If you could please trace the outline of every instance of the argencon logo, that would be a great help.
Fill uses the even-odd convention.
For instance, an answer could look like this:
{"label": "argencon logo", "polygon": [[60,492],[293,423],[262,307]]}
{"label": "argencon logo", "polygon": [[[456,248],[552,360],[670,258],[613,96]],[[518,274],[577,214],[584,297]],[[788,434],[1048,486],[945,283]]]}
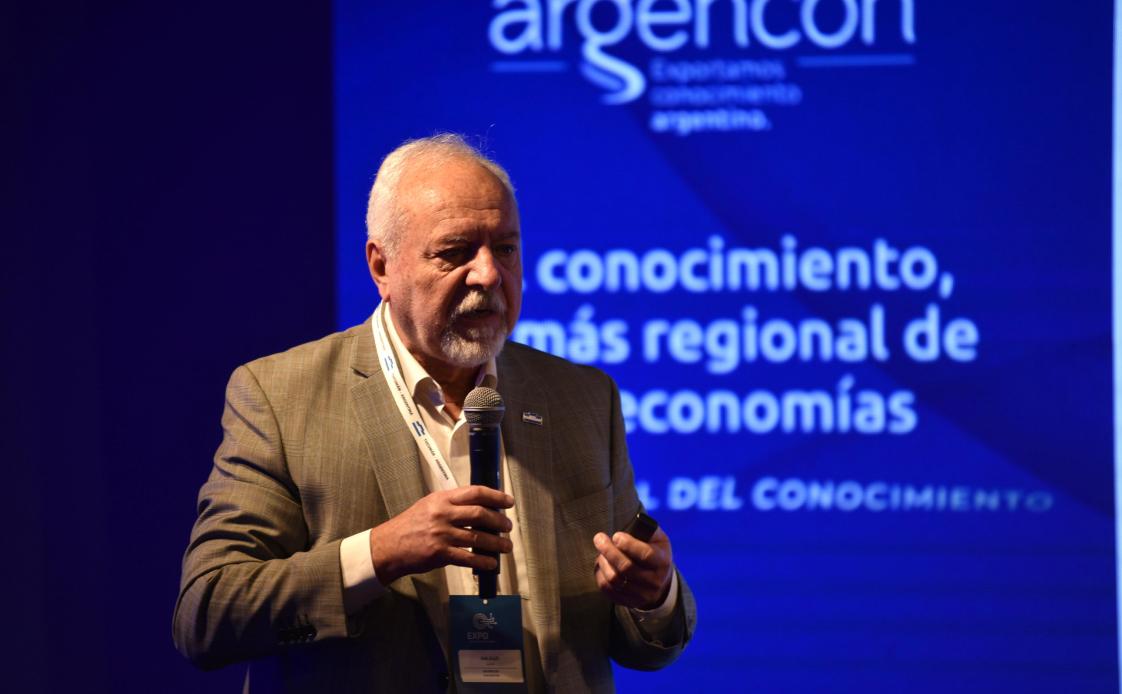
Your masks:
{"label": "argencon logo", "polygon": [[576,32],[581,48],[581,71],[589,81],[605,90],[603,101],[608,104],[623,104],[641,97],[648,81],[642,70],[608,51],[633,37],[655,54],[668,54],[691,47],[695,53],[707,51],[720,38],[739,50],[788,51],[801,48],[833,51],[855,45],[862,47],[875,47],[883,34],[889,33],[896,43],[915,44],[915,0],[492,0],[497,11],[489,26],[489,40],[494,49],[508,56],[531,56],[536,60],[523,66],[507,64],[511,71],[548,71],[551,66],[565,67],[563,63],[541,60],[551,54],[560,54]]}

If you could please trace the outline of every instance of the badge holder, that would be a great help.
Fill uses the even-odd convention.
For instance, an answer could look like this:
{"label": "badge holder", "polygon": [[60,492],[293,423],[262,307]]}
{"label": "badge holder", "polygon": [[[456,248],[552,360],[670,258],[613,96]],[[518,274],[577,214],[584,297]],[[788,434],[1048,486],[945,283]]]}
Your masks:
{"label": "badge holder", "polygon": [[452,649],[453,670],[457,679],[457,691],[468,694],[527,692],[523,664],[523,642],[521,600],[519,596],[497,596],[492,592],[490,597],[476,596],[450,596],[450,638]]}

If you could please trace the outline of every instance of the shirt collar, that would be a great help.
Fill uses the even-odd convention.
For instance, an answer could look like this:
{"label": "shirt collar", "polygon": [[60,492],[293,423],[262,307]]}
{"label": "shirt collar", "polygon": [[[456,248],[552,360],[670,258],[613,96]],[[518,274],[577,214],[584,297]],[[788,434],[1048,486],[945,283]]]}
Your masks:
{"label": "shirt collar", "polygon": [[[416,401],[424,397],[430,399],[433,405],[439,406],[443,404],[443,395],[441,387],[425,370],[403,344],[398,333],[388,305],[383,312],[386,325],[386,331],[392,348],[395,353],[406,385]],[[490,358],[477,372],[475,386],[497,388],[497,367],[495,358]]]}

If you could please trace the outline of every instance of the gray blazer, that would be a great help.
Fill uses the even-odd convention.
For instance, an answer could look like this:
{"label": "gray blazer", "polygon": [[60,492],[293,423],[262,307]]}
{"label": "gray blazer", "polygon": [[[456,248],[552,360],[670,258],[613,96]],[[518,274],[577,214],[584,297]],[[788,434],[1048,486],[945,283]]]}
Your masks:
{"label": "gray blazer", "polygon": [[[426,494],[418,451],[389,395],[367,323],[237,368],[230,379],[222,422],[224,437],[199,497],[198,515],[184,560],[181,587],[174,618],[174,640],[181,653],[204,669],[251,659],[246,690],[419,692],[448,690],[447,591],[442,570],[402,577],[358,615],[348,619],[343,608],[339,544],[342,538],[387,521]],[[498,358],[499,388],[508,410],[502,429],[525,552],[530,610],[541,651],[527,653],[527,679],[533,691],[612,691],[610,657],[628,667],[653,670],[674,661],[691,636],[697,616],[693,597],[680,575],[677,613],[665,633],[647,634],[624,608],[612,605],[595,586],[593,534],[621,529],[639,507],[625,441],[618,391],[613,381],[597,369],[580,366],[510,342]],[[542,425],[522,421],[521,412],[541,414]]]}

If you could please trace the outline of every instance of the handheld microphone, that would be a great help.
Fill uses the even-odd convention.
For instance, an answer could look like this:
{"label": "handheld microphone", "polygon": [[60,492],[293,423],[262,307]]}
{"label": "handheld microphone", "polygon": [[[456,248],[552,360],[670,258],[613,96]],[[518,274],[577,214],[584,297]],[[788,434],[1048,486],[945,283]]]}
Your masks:
{"label": "handheld microphone", "polygon": [[[500,476],[500,445],[501,437],[500,426],[505,410],[502,398],[498,392],[490,388],[476,387],[465,397],[463,411],[469,426],[468,434],[471,475],[471,484],[486,486],[501,491]],[[494,598],[497,591],[497,578],[499,570],[490,571],[472,569],[479,579],[479,597],[484,598]],[[474,549],[473,553],[494,557],[498,563],[498,553]],[[492,534],[498,534],[494,531],[479,529]]]}

